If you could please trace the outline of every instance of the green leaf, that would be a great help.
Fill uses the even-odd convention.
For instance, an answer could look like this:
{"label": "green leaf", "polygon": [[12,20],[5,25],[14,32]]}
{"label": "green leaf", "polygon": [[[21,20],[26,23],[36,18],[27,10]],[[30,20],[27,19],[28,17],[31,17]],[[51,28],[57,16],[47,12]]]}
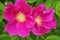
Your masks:
{"label": "green leaf", "polygon": [[54,10],[57,4],[60,0],[46,0],[45,2],[47,10],[49,8],[54,8]]}
{"label": "green leaf", "polygon": [[33,39],[31,40],[35,40],[35,36],[36,37],[31,31],[30,35],[31,33],[30,37]]}
{"label": "green leaf", "polygon": [[[58,35],[59,37],[60,35],[60,19],[55,13],[55,18],[57,21],[57,26],[55,31],[54,29],[54,34]],[[52,32],[53,32],[53,31],[52,30]]]}
{"label": "green leaf", "polygon": [[31,40],[33,39],[29,36],[30,37],[26,37],[26,40]]}
{"label": "green leaf", "polygon": [[4,10],[4,6],[0,1],[0,10]]}
{"label": "green leaf", "polygon": [[41,36],[37,36],[36,35],[35,40],[45,40],[45,37]]}
{"label": "green leaf", "polygon": [[50,8],[52,5],[52,1],[54,0],[46,0],[45,5],[46,3],[46,8]]}
{"label": "green leaf", "polygon": [[60,11],[56,11],[57,16],[60,17]]}
{"label": "green leaf", "polygon": [[0,23],[3,19],[3,13],[4,12],[0,11]]}
{"label": "green leaf", "polygon": [[39,35],[38,37],[37,35],[35,40],[39,40]]}
{"label": "green leaf", "polygon": [[0,40],[9,40],[9,36],[6,34],[1,34],[0,36]]}
{"label": "green leaf", "polygon": [[60,1],[58,1],[55,8],[57,11],[60,11]]}
{"label": "green leaf", "polygon": [[28,3],[33,3],[37,1],[38,0],[27,0]]}
{"label": "green leaf", "polygon": [[8,4],[14,4],[10,1],[5,1],[5,5]]}
{"label": "green leaf", "polygon": [[4,29],[5,24],[2,20],[2,22],[0,22],[0,34],[2,34]]}
{"label": "green leaf", "polygon": [[43,0],[37,0],[36,5],[36,6],[43,3],[45,1]]}
{"label": "green leaf", "polygon": [[45,39],[48,40],[60,40],[60,37],[55,35],[50,35],[52,36],[49,36]]}
{"label": "green leaf", "polygon": [[52,3],[51,9],[52,8],[54,8],[55,9],[57,1],[58,0],[54,0]]}
{"label": "green leaf", "polygon": [[57,17],[58,15],[60,18],[60,1],[58,1],[55,8],[56,10]]}
{"label": "green leaf", "polygon": [[2,20],[2,22],[0,22],[0,28],[2,28],[6,25],[5,24]]}
{"label": "green leaf", "polygon": [[46,0],[45,2],[47,10],[49,8],[54,8],[56,6],[57,0]]}
{"label": "green leaf", "polygon": [[10,40],[19,40],[20,38],[21,37],[15,36],[10,36]]}

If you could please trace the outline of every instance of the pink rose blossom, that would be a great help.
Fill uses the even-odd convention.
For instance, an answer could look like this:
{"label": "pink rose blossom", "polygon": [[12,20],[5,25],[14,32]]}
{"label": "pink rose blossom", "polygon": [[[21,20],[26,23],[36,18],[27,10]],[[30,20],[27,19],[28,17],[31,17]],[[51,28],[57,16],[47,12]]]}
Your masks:
{"label": "pink rose blossom", "polygon": [[35,8],[34,8],[32,16],[33,16],[35,23],[34,28],[32,30],[33,33],[38,36],[45,34],[49,32],[50,32],[50,30],[51,28],[56,29],[56,20],[54,18],[54,9],[52,8],[46,10],[45,8],[45,4],[40,4],[42,5],[39,5]]}
{"label": "pink rose blossom", "polygon": [[18,35],[22,37],[25,37],[30,35],[30,28],[32,28],[34,24],[32,18],[34,17],[31,16],[32,12],[32,11],[29,4],[26,3],[25,0],[16,0],[15,4],[7,4],[4,11],[4,17],[8,22],[8,23],[5,27],[5,31],[9,33],[9,34],[13,36],[14,35]]}

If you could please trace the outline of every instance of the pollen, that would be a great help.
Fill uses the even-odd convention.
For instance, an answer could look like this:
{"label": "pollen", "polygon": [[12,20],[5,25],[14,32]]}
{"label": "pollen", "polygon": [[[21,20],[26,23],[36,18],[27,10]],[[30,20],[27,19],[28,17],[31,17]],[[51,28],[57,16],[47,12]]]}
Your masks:
{"label": "pollen", "polygon": [[21,12],[17,14],[16,17],[17,21],[20,22],[25,22],[26,18],[24,14]]}
{"label": "pollen", "polygon": [[41,18],[42,17],[38,16],[35,18],[35,22],[39,25],[43,24],[42,23]]}

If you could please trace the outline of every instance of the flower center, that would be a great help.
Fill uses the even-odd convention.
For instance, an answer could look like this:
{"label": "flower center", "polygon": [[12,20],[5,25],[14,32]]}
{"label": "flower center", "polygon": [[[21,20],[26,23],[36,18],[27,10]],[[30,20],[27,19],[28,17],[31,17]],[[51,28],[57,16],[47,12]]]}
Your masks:
{"label": "flower center", "polygon": [[22,12],[19,12],[16,16],[17,21],[20,22],[25,22],[26,18],[23,14]]}
{"label": "flower center", "polygon": [[42,23],[41,17],[39,16],[38,15],[35,19],[35,22],[39,25],[43,24]]}

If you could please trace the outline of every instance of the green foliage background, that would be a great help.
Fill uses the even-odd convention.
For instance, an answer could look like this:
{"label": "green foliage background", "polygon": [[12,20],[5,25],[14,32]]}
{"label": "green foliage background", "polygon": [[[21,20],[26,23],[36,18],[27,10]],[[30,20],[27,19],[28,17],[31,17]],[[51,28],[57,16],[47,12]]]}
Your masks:
{"label": "green foliage background", "polygon": [[9,36],[8,33],[7,34],[4,30],[4,26],[5,26],[7,22],[8,21],[4,20],[3,16],[4,12],[4,8],[7,3],[14,3],[16,1],[14,0],[0,0],[0,40],[60,40],[60,0],[27,0],[28,3],[32,6],[33,3],[35,7],[36,6],[40,4],[44,4],[42,3],[46,4],[46,9],[50,8],[54,8],[55,10],[55,17],[57,21],[57,29],[55,30],[51,29],[50,33],[46,34],[47,35],[39,36],[39,37],[34,35],[31,33],[32,34],[28,37],[24,38],[22,38],[18,36]]}

